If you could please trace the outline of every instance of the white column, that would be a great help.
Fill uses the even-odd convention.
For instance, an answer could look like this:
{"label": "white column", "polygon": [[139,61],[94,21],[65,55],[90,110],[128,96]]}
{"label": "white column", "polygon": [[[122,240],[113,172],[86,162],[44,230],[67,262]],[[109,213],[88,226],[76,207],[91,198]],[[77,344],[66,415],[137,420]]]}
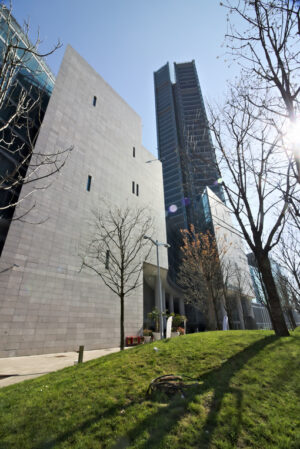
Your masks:
{"label": "white column", "polygon": [[252,306],[251,300],[246,298],[243,298],[242,300],[245,306],[247,312],[247,316],[248,316],[254,319],[254,314]]}
{"label": "white column", "polygon": [[171,313],[169,314],[174,313],[174,299],[173,294],[170,293],[169,296],[169,313]]}
{"label": "white column", "polygon": [[179,309],[180,315],[185,315],[185,307],[183,298],[179,298]]}

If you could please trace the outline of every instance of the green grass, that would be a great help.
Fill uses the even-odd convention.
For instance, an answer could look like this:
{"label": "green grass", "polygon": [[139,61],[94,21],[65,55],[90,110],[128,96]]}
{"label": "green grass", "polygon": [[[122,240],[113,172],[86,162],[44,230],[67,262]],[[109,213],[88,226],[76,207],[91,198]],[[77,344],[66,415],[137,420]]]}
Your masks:
{"label": "green grass", "polygon": [[[299,399],[300,375],[300,328],[289,337],[277,338],[270,331],[244,331],[210,332],[185,336],[141,346],[119,353],[114,354],[35,379],[0,389],[0,449],[96,448],[101,449],[137,448],[141,449],[252,448],[266,449],[271,448],[300,449]],[[160,395],[148,399],[145,394],[150,381],[157,376],[170,373],[184,374],[199,378],[199,384],[188,389],[184,399],[179,394],[171,398]]]}

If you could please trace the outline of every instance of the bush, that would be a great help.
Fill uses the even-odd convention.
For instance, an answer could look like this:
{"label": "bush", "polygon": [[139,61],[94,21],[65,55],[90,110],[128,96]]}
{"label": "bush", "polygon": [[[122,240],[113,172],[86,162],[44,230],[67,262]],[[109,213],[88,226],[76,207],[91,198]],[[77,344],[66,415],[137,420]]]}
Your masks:
{"label": "bush", "polygon": [[183,325],[186,318],[184,315],[177,314],[175,315],[171,314],[172,317],[173,315],[172,326],[172,331],[177,331],[179,327]]}

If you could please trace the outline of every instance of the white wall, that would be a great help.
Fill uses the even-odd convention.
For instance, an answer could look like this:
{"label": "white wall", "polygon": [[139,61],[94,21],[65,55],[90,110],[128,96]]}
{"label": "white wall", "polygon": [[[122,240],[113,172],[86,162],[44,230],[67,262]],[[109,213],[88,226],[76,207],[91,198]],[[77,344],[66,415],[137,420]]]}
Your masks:
{"label": "white wall", "polygon": [[[36,152],[51,152],[74,145],[74,149],[61,173],[51,180],[53,185],[35,195],[23,206],[27,207],[35,202],[36,206],[28,218],[31,223],[46,220],[43,224],[34,225],[18,221],[11,224],[0,262],[0,270],[16,265],[0,276],[0,356],[9,356],[74,350],[82,343],[87,349],[119,346],[119,299],[95,276],[86,271],[79,272],[81,261],[79,254],[86,245],[90,231],[91,209],[98,206],[101,198],[116,206],[146,207],[155,222],[154,238],[166,242],[164,202],[161,163],[157,161],[150,164],[144,163],[154,157],[141,144],[141,119],[125,102],[72,48],[68,45],[54,88],[36,146]],[[134,334],[141,328],[143,321],[143,294],[142,286],[127,299],[125,311],[126,334]],[[161,266],[167,268],[167,249],[160,249]],[[139,196],[132,195],[132,180],[139,184]],[[88,174],[92,176],[91,192],[86,191]],[[156,264],[155,248],[153,248],[150,263]],[[26,194],[31,186],[24,186],[21,194]],[[96,107],[93,106],[93,96],[97,97]],[[136,158],[131,152],[136,147]]]}

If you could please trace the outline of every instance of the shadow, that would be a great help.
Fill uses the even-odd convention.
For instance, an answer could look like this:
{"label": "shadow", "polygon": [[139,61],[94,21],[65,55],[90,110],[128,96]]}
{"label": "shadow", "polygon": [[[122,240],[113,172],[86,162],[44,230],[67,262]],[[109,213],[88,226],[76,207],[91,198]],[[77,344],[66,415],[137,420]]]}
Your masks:
{"label": "shadow", "polygon": [[[210,405],[210,410],[201,431],[196,435],[193,443],[202,448],[209,448],[213,436],[213,432],[219,423],[217,422],[223,399],[225,394],[232,393],[236,396],[236,404],[237,414],[234,426],[231,430],[231,441],[233,448],[238,437],[241,424],[242,410],[242,390],[229,387],[230,380],[251,358],[255,356],[268,345],[276,341],[279,338],[273,335],[254,343],[230,358],[219,367],[206,373],[198,378],[199,384],[197,387],[189,389],[186,393],[185,399],[177,398],[171,400],[168,406],[163,408],[155,416],[151,416],[142,422],[136,427],[128,432],[126,436],[130,442],[135,440],[148,428],[150,435],[143,445],[138,447],[142,449],[157,449],[164,436],[170,433],[179,420],[183,419],[189,405],[194,401],[196,395],[203,395],[213,389],[214,393]],[[118,445],[114,445],[112,449],[122,449]]]}
{"label": "shadow", "polygon": [[[228,359],[219,367],[205,373],[198,378],[199,384],[188,388],[183,399],[180,394],[170,398],[162,396],[154,397],[150,400],[143,398],[139,401],[134,401],[124,407],[119,403],[87,420],[82,424],[74,427],[50,440],[38,443],[32,446],[33,449],[51,449],[73,437],[76,445],[76,432],[84,432],[100,420],[112,418],[120,415],[120,408],[124,409],[124,413],[130,413],[130,409],[139,404],[149,403],[149,415],[136,426],[131,428],[132,422],[128,424],[128,430],[126,434],[120,435],[117,441],[109,447],[113,449],[123,449],[128,447],[134,442],[139,441],[139,449],[156,449],[160,446],[162,441],[183,418],[190,413],[189,407],[193,405],[194,401],[213,391],[212,396],[208,405],[209,411],[204,422],[199,429],[195,429],[192,444],[202,448],[210,448],[214,432],[218,425],[218,419],[224,397],[229,392],[235,399],[236,418],[231,422],[231,432],[230,436],[232,447],[234,447],[240,432],[242,413],[242,390],[237,387],[231,387],[230,382],[233,377],[249,360],[255,356],[267,346],[276,341],[279,338],[273,335],[258,341],[247,347],[242,351]],[[151,413],[152,406],[160,407],[158,411]]]}
{"label": "shadow", "polygon": [[1,375],[0,373],[0,379],[2,379],[8,377],[23,377],[35,375],[43,375],[51,373],[53,371],[49,371],[45,372],[38,372],[22,374],[9,374]]}
{"label": "shadow", "polygon": [[116,405],[107,409],[106,411],[97,413],[96,415],[91,418],[87,420],[81,425],[70,429],[66,432],[61,433],[59,436],[36,444],[32,446],[32,449],[51,449],[56,447],[57,445],[66,441],[73,437],[76,432],[85,432],[89,428],[103,419],[113,418],[116,414],[120,414],[120,409],[121,407],[125,414],[131,408],[139,404],[145,402],[143,400],[130,403],[129,405],[120,407],[120,404],[116,404]]}

